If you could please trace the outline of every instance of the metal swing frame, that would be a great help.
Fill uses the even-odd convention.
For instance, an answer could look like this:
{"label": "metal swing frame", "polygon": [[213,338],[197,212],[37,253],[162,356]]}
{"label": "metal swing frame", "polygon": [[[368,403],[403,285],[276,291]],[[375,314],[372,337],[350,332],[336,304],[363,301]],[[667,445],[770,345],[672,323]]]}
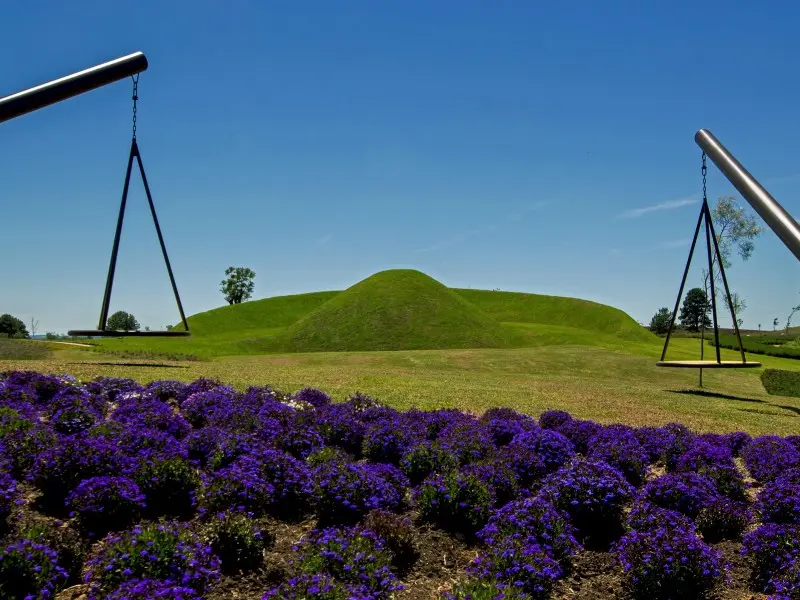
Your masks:
{"label": "metal swing frame", "polygon": [[[190,336],[189,330],[150,191],[136,139],[136,102],[138,98],[138,74],[148,69],[148,60],[142,52],[136,52],[13,94],[0,99],[0,123],[23,115],[131,76],[134,84],[133,99],[133,134],[122,198],[100,317],[98,330],[70,330],[67,334],[72,336],[139,337],[167,337]],[[107,329],[107,322],[122,226],[133,162],[136,158],[167,269],[182,321],[184,330],[149,331],[116,331]]]}

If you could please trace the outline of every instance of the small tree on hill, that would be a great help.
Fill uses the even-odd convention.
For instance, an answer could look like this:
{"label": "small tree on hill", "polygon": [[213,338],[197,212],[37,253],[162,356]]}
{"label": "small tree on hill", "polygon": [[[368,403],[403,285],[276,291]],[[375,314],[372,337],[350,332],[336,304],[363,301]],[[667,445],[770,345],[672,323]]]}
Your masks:
{"label": "small tree on hill", "polygon": [[237,304],[247,300],[252,296],[254,289],[254,282],[255,272],[248,268],[231,266],[227,268],[225,272],[226,278],[221,283],[220,291],[224,294],[226,301],[230,304]]}
{"label": "small tree on hill", "polygon": [[679,317],[682,325],[686,330],[695,332],[699,331],[702,327],[711,327],[712,323],[709,317],[709,301],[708,297],[702,288],[692,288],[687,294],[684,300]]}
{"label": "small tree on hill", "polygon": [[107,324],[107,328],[111,330],[124,331],[137,331],[140,329],[140,325],[133,315],[124,311],[117,311],[109,317]]}
{"label": "small tree on hill", "polygon": [[29,334],[23,321],[7,313],[0,315],[0,334],[4,334],[10,338],[28,338]]}
{"label": "small tree on hill", "polygon": [[665,334],[668,332],[672,318],[672,312],[666,307],[661,307],[652,318],[649,327],[652,332],[658,334]]}

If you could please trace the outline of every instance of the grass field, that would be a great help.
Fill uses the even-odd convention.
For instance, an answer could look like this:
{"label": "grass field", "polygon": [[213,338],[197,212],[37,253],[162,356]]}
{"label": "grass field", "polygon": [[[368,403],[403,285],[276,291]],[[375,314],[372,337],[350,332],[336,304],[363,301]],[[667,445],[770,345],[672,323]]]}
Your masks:
{"label": "grass field", "polygon": [[[268,384],[291,393],[305,386],[319,387],[340,400],[359,390],[399,408],[455,407],[480,412],[492,406],[507,406],[535,415],[549,408],[561,408],[581,418],[638,425],[655,425],[677,420],[700,431],[725,431],[744,430],[754,434],[800,434],[800,398],[767,395],[759,379],[759,369],[704,371],[704,390],[697,390],[697,371],[656,368],[654,364],[660,354],[661,342],[627,342],[599,337],[601,345],[549,344],[531,348],[287,354],[219,357],[200,362],[122,360],[66,345],[47,360],[0,361],[0,370],[29,369],[56,373],[67,372],[84,379],[101,375],[133,378],[143,382],[159,379],[191,380],[201,376],[214,377],[242,388],[252,384]],[[669,358],[697,359],[699,339],[676,339],[670,342]],[[800,370],[800,361],[765,356],[752,358],[771,368]],[[573,331],[571,339],[563,329],[542,334],[554,341],[580,341],[580,336]],[[735,352],[723,350],[723,358],[736,359]]]}

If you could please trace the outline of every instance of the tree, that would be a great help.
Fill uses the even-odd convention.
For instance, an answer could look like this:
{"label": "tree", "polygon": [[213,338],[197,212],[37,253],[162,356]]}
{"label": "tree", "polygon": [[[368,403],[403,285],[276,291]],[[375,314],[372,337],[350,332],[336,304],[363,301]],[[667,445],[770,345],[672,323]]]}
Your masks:
{"label": "tree", "polygon": [[140,329],[140,325],[133,315],[124,311],[117,311],[109,317],[107,324],[107,328],[111,330],[124,331],[137,331]]}
{"label": "tree", "polygon": [[[759,226],[755,216],[746,214],[745,209],[738,206],[733,196],[725,196],[719,198],[711,213],[721,260],[722,267],[727,270],[732,266],[731,257],[735,247],[743,261],[747,261],[751,256],[754,250],[754,241],[765,228]],[[715,297],[717,301],[720,290],[724,291],[724,285],[716,253],[712,251],[712,262],[715,279]],[[746,303],[736,293],[732,292],[731,298],[738,325],[742,326],[743,320],[739,318],[746,308]],[[703,268],[703,288],[709,297],[710,291],[709,271]],[[723,304],[727,307],[727,301]]]}
{"label": "tree", "polygon": [[31,319],[31,328],[30,333],[31,337],[34,337],[38,328],[39,324],[39,320],[34,320],[33,316]]}
{"label": "tree", "polygon": [[658,334],[664,334],[668,332],[672,318],[672,312],[666,307],[661,307],[652,318],[649,327],[652,332]]}
{"label": "tree", "polygon": [[29,334],[23,321],[7,313],[0,315],[0,334],[4,334],[11,339],[13,337],[18,338],[28,338]]}
{"label": "tree", "polygon": [[800,311],[800,305],[796,305],[798,306],[793,307],[787,318],[786,327],[786,331],[787,335],[790,328],[791,320],[795,313],[799,311]]}
{"label": "tree", "polygon": [[712,324],[709,318],[709,300],[707,295],[704,290],[698,287],[689,290],[684,300],[679,317],[682,325],[686,330],[695,332],[699,331],[702,327],[710,327]]}
{"label": "tree", "polygon": [[255,272],[248,268],[231,266],[227,268],[225,272],[226,278],[221,283],[220,291],[224,294],[226,300],[230,305],[237,304],[249,299],[253,293]]}
{"label": "tree", "polygon": [[774,318],[773,323],[773,331],[776,331],[779,323],[779,319],[778,318]]}

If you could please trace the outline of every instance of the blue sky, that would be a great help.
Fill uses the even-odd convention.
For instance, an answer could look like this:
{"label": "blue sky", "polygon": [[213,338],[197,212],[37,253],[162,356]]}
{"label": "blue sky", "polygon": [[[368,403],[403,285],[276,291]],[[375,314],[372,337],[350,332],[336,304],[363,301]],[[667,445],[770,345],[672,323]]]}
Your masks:
{"label": "blue sky", "polygon": [[[646,322],[659,307],[673,304],[700,204],[700,151],[692,139],[697,128],[709,128],[792,214],[800,216],[800,81],[795,74],[800,59],[799,6],[791,2],[558,3],[450,1],[203,1],[112,3],[98,1],[10,3],[0,24],[0,96],[139,50],[146,52],[151,68],[141,75],[138,138],[163,232],[187,315],[224,304],[219,285],[227,265],[248,266],[257,271],[255,297],[344,288],[383,268],[416,268],[451,286],[569,295],[611,304]],[[0,311],[39,320],[40,332],[96,327],[130,142],[130,81],[126,80],[0,125],[0,205],[2,209]],[[179,320],[141,184],[134,179],[123,234],[111,310],[128,310],[153,329]],[[746,299],[745,326],[766,328],[800,302],[798,262],[768,229],[747,264],[737,259],[728,274],[733,288]],[[709,175],[710,200],[735,191],[712,166]],[[700,283],[698,266],[689,284]]]}

